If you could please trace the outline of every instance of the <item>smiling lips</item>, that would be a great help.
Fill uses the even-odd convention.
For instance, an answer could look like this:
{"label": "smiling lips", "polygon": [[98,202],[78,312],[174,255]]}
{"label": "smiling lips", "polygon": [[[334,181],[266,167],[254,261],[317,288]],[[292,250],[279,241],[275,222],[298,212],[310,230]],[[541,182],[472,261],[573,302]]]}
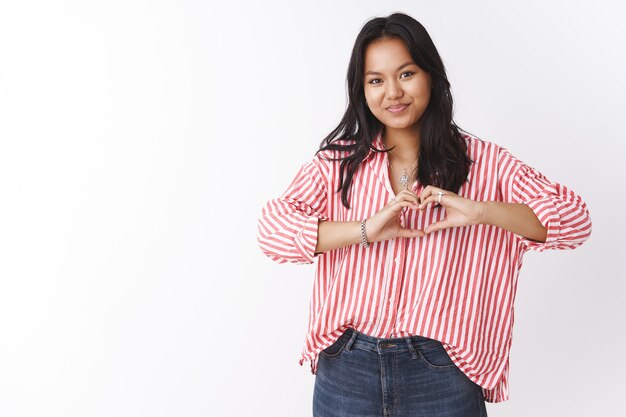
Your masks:
{"label": "smiling lips", "polygon": [[403,104],[405,105],[396,105],[388,107],[387,110],[393,113],[399,113],[401,112],[408,107],[408,104]]}

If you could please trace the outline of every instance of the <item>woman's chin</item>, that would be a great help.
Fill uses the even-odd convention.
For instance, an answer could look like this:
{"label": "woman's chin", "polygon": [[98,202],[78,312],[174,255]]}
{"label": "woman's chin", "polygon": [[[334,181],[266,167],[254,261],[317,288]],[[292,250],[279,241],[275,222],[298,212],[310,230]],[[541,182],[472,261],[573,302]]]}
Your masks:
{"label": "woman's chin", "polygon": [[394,120],[386,120],[385,119],[384,124],[387,128],[400,130],[412,128],[415,124],[416,122],[411,121],[407,120],[406,121]]}

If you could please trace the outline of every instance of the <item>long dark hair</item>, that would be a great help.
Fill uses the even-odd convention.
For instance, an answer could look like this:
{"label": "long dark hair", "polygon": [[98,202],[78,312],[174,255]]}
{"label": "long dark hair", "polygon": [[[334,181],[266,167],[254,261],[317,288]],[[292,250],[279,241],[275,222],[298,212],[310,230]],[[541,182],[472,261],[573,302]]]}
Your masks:
{"label": "long dark hair", "polygon": [[[350,208],[347,195],[355,172],[370,150],[377,152],[387,152],[372,146],[373,141],[384,126],[370,111],[365,104],[364,85],[364,64],[366,47],[372,42],[382,38],[398,38],[403,40],[416,64],[431,75],[433,87],[429,103],[420,121],[420,150],[417,171],[412,173],[423,184],[430,184],[456,193],[466,180],[472,160],[468,157],[466,143],[462,136],[461,131],[469,133],[459,128],[453,121],[453,101],[443,62],[434,44],[426,30],[418,21],[403,13],[394,13],[386,17],[379,17],[369,20],[362,28],[356,39],[352,52],[347,72],[348,106],[338,126],[322,141],[316,154],[324,150],[341,151],[348,151],[349,155],[328,160],[341,160],[338,192],[342,191],[341,199],[344,206]],[[346,144],[335,143],[340,140],[351,142]]]}

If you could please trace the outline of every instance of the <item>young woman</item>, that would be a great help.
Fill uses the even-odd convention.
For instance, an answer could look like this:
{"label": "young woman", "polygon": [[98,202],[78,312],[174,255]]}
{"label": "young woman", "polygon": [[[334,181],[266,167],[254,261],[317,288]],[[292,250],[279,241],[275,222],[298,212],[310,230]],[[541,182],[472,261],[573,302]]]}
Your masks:
{"label": "young woman", "polygon": [[453,103],[442,59],[424,27],[408,15],[397,13],[367,21],[357,37],[348,68],[349,105],[339,125],[323,141],[314,158],[303,165],[283,195],[264,204],[258,224],[258,241],[263,253],[278,263],[317,263],[305,343],[299,363],[309,360],[316,379],[313,397],[313,416],[486,416],[485,402],[500,402],[508,400],[508,376],[516,283],[526,250],[573,249],[589,238],[592,224],[585,202],[571,189],[550,180],[500,146],[462,131],[452,120]]}

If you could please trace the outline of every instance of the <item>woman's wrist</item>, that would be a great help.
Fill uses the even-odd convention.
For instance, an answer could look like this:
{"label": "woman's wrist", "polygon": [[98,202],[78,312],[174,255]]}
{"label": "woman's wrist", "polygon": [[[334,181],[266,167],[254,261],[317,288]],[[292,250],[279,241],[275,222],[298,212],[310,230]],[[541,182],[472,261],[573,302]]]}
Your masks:
{"label": "woman's wrist", "polygon": [[361,236],[361,245],[366,248],[369,248],[370,244],[367,237],[366,223],[368,219],[366,218],[360,222]]}
{"label": "woman's wrist", "polygon": [[318,237],[316,247],[316,252],[322,252],[348,246],[356,244],[362,244],[362,237],[360,227],[360,221],[335,221],[328,220],[324,221],[320,221],[318,228]]}

